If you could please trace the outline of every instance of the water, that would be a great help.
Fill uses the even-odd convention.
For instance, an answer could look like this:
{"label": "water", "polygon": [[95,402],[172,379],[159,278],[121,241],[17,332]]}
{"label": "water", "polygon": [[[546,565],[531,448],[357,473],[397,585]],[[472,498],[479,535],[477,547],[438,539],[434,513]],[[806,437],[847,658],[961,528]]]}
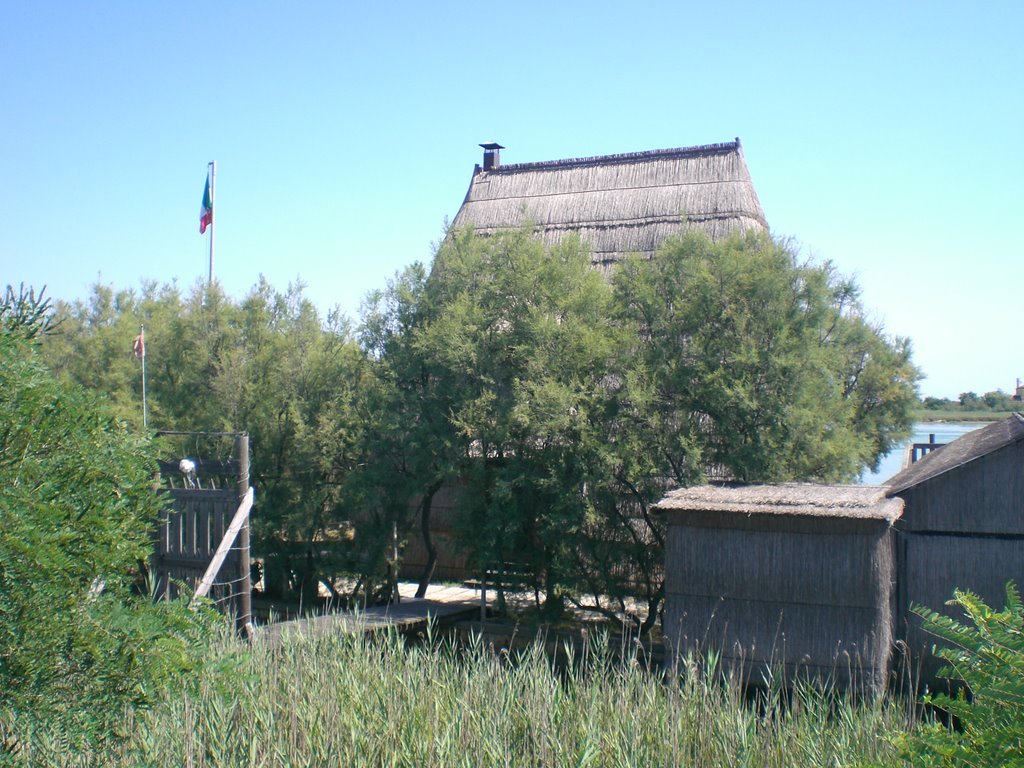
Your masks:
{"label": "water", "polygon": [[929,436],[934,434],[936,443],[949,443],[966,433],[985,426],[989,422],[928,422],[914,424],[912,437],[897,446],[882,458],[878,472],[865,471],[860,478],[861,484],[880,484],[887,480],[901,470],[906,448],[910,443],[924,443],[929,442]]}

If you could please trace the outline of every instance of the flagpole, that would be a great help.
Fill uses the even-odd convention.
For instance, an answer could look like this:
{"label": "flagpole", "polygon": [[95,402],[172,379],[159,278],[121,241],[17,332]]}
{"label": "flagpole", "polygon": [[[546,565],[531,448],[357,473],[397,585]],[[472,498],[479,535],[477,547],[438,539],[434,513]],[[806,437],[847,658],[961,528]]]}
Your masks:
{"label": "flagpole", "polygon": [[144,429],[148,428],[147,411],[146,382],[146,361],[144,335],[144,325],[140,325],[140,338],[142,341],[142,391],[143,409]]}
{"label": "flagpole", "polygon": [[207,164],[210,169],[210,199],[212,215],[210,225],[209,267],[209,274],[208,283],[211,288],[214,280],[214,248],[216,217],[215,190],[216,166],[215,160]]}

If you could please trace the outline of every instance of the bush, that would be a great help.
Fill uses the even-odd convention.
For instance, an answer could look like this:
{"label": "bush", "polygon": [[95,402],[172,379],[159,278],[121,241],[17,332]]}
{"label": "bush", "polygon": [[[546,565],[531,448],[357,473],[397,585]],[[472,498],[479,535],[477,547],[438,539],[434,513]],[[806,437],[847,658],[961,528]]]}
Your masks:
{"label": "bush", "polygon": [[915,765],[980,765],[988,766],[1024,765],[1024,613],[1018,588],[1011,581],[1006,588],[1006,607],[996,612],[975,594],[958,590],[950,604],[960,607],[967,615],[970,625],[920,607],[914,609],[924,620],[926,629],[949,644],[936,650],[937,655],[948,663],[939,674],[966,686],[953,695],[939,694],[925,696],[925,702],[948,714],[948,724],[933,722],[902,738],[905,755]]}
{"label": "bush", "polygon": [[126,706],[144,707],[154,702],[162,689],[176,683],[200,664],[199,647],[193,642],[208,627],[205,615],[191,612],[182,604],[157,604],[131,591],[151,547],[150,535],[161,502],[150,486],[153,468],[147,439],[132,436],[105,414],[101,405],[78,387],[63,385],[39,362],[37,342],[47,329],[47,303],[30,291],[16,295],[9,287],[0,305],[0,499],[0,761],[18,753],[31,753],[36,743],[52,740],[58,750],[95,751],[119,737],[118,725]]}

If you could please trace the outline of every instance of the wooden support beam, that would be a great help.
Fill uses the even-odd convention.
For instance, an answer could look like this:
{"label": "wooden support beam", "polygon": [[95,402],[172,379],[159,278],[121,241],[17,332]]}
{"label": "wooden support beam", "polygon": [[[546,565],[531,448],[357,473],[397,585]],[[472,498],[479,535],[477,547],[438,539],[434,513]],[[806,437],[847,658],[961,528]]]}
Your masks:
{"label": "wooden support beam", "polygon": [[249,487],[230,524],[218,548],[193,596],[193,601],[207,595],[227,555],[240,531],[248,520],[248,516],[253,504],[254,494],[253,487]]}

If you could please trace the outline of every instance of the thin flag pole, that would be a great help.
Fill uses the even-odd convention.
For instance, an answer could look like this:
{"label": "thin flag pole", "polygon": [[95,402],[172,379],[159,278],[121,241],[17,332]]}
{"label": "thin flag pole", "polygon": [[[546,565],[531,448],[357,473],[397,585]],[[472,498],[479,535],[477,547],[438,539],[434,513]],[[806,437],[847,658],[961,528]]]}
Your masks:
{"label": "thin flag pole", "polygon": [[207,163],[210,170],[210,198],[212,215],[210,225],[209,267],[209,275],[208,282],[211,288],[214,280],[214,256],[216,216],[216,195],[215,191],[216,169],[216,160]]}
{"label": "thin flag pole", "polygon": [[142,365],[142,393],[143,411],[144,429],[148,428],[147,409],[146,371],[146,359],[144,335],[144,325],[140,325],[140,336],[139,334],[140,344],[139,349],[141,353]]}

